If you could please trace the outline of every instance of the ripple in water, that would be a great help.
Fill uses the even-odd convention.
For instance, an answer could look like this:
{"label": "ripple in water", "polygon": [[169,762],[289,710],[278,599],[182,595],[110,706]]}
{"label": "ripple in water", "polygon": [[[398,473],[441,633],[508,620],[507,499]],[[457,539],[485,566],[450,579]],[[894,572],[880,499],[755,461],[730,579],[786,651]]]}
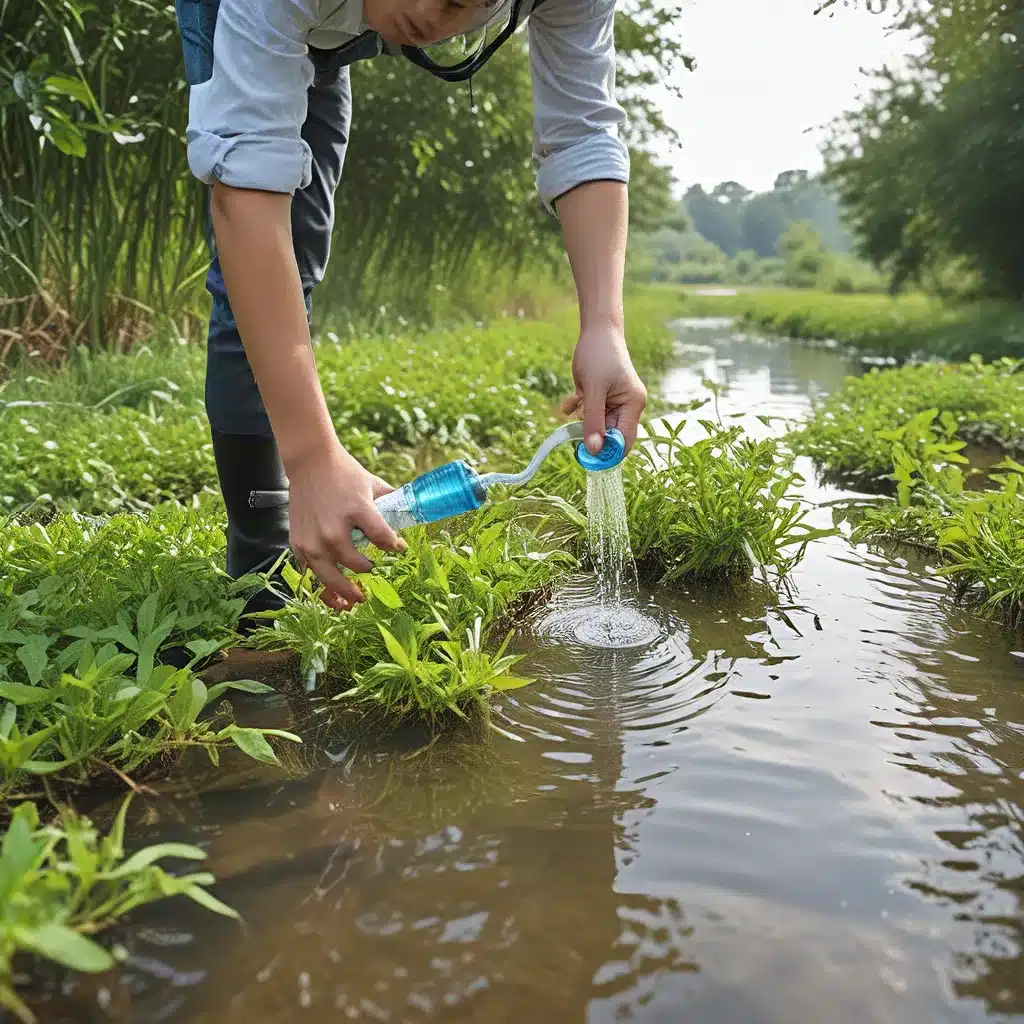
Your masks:
{"label": "ripple in water", "polygon": [[587,474],[588,543],[595,571],[596,587],[572,586],[558,594],[536,625],[538,632],[552,641],[605,649],[641,648],[662,638],[662,630],[658,623],[640,610],[637,572],[631,549],[621,468],[616,468]]}

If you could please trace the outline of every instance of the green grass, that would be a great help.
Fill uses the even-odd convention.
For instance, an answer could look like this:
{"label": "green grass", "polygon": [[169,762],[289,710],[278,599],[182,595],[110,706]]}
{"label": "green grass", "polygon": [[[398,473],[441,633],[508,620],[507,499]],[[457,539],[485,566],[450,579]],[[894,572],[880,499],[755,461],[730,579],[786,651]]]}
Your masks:
{"label": "green grass", "polygon": [[920,293],[894,297],[876,294],[842,295],[822,292],[779,289],[743,291],[734,296],[700,296],[688,292],[685,302],[686,316],[734,316],[755,327],[787,337],[833,343],[869,356],[892,358],[900,362],[935,357],[950,360],[966,360],[975,354],[991,360],[1006,356],[1024,357],[1024,307],[994,302],[949,305]]}
{"label": "green grass", "polygon": [[926,451],[932,460],[943,460],[943,450],[935,448],[957,438],[1014,452],[1024,447],[1024,375],[1021,364],[1009,359],[987,364],[977,361],[958,365],[930,364],[877,371],[847,380],[841,389],[823,400],[807,423],[792,434],[793,444],[828,473],[860,484],[877,485],[893,470],[893,441],[898,441],[924,459]]}
{"label": "green grass", "polygon": [[[223,571],[223,514],[218,497],[201,493],[216,482],[201,410],[202,352],[167,344],[120,357],[85,352],[44,376],[21,375],[6,382],[0,414],[0,446],[8,465],[6,505],[30,507],[0,523],[0,547],[7,569],[0,585],[0,756],[5,794],[21,791],[46,775],[81,784],[98,774],[140,771],[189,747],[204,747],[214,759],[228,743],[267,763],[277,760],[267,735],[293,740],[290,735],[244,728],[213,712],[226,687],[207,688],[196,673],[211,655],[237,641],[237,619],[257,580],[229,581]],[[511,608],[552,581],[573,556],[551,550],[541,533],[521,530],[501,504],[449,539],[450,552],[414,536],[411,552],[365,581],[372,603],[349,617],[329,613],[300,580],[285,614],[256,637],[263,646],[298,649],[304,665],[343,681],[347,703],[381,708],[395,717],[460,715],[508,683],[514,662],[503,655],[495,629]],[[572,388],[567,371],[575,333],[572,318],[562,313],[546,322],[502,321],[490,327],[321,344],[317,356],[335,419],[346,442],[356,437],[355,454],[374,469],[391,468],[397,483],[414,475],[424,461],[469,453],[479,466],[521,461],[552,424],[558,398]],[[630,301],[631,343],[635,361],[650,376],[668,364],[673,341],[666,323],[679,297],[645,292]],[[244,681],[233,687],[261,693],[263,685]]]}
{"label": "green grass", "polygon": [[[542,321],[503,319],[488,326],[382,336],[334,342],[325,334],[315,352],[332,416],[343,443],[372,471],[397,480],[446,457],[469,455],[478,465],[507,457],[550,428],[561,396],[571,391],[570,360],[578,328],[574,313],[564,312]],[[168,499],[186,500],[205,489],[216,490],[216,473],[202,401],[203,354],[199,348],[166,343],[125,356],[80,353],[59,371],[17,374],[0,386],[0,509],[71,507],[90,514],[108,513],[124,507],[142,509]],[[665,323],[680,307],[680,295],[647,290],[632,297],[628,305],[628,339],[637,370],[649,381],[669,365],[673,338]]]}
{"label": "green grass", "polygon": [[36,804],[25,802],[14,809],[11,822],[0,842],[0,1004],[24,1024],[34,1024],[35,1016],[15,988],[14,969],[16,956],[37,955],[79,972],[98,973],[110,970],[122,958],[119,949],[111,950],[91,938],[135,908],[180,895],[229,918],[238,915],[209,892],[214,877],[206,872],[172,875],[158,863],[172,859],[201,862],[207,855],[195,846],[171,842],[146,848],[125,857],[125,823],[130,798],[123,802],[108,834],[101,835],[89,820],[64,807],[56,821],[42,825]]}
{"label": "green grass", "polygon": [[0,798],[40,786],[42,778],[57,778],[69,784],[90,782],[97,774],[123,775],[193,747],[204,748],[215,761],[221,748],[232,744],[261,761],[277,762],[268,734],[290,741],[291,735],[241,727],[229,716],[212,714],[226,689],[267,692],[266,685],[249,680],[207,688],[196,672],[198,666],[236,639],[235,628],[247,594],[260,584],[258,580],[229,581],[219,566],[224,540],[216,507],[163,506],[146,518],[122,513],[103,523],[68,513],[48,525],[0,523],[0,542],[6,573],[0,585]]}
{"label": "green grass", "polygon": [[246,644],[263,650],[290,650],[299,654],[301,674],[343,703],[391,723],[422,719],[434,726],[484,710],[491,694],[528,683],[511,672],[517,660],[506,656],[500,632],[510,613],[532,596],[543,592],[577,563],[572,554],[555,546],[553,530],[538,525],[535,517],[519,517],[519,502],[492,503],[473,515],[432,528],[406,531],[408,550],[400,555],[381,553],[375,573],[357,576],[368,600],[344,616],[331,611],[319,600],[310,578],[286,566],[287,604],[283,610],[264,614],[268,624],[254,632]]}

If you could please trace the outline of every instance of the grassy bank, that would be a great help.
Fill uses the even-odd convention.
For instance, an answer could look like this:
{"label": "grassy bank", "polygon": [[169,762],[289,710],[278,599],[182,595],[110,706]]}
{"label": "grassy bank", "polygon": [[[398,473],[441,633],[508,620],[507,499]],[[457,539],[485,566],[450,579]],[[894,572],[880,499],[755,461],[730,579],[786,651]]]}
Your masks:
{"label": "grassy bank", "polygon": [[871,372],[861,377],[848,379],[841,389],[821,401],[809,421],[793,434],[793,443],[828,473],[859,484],[876,485],[892,472],[894,443],[899,443],[921,461],[936,464],[948,461],[949,444],[958,440],[1018,453],[1024,445],[1024,376],[1020,362],[1002,359],[996,363],[928,364]]}
{"label": "grassy bank", "polygon": [[894,297],[872,294],[847,295],[782,289],[741,291],[732,296],[706,296],[686,293],[687,316],[734,316],[753,327],[786,337],[837,344],[868,356],[892,358],[900,361],[939,358],[953,361],[968,359],[975,354],[991,360],[1004,356],[1024,357],[1024,308],[1004,303],[974,303],[954,307],[919,293]]}
{"label": "grassy bank", "polygon": [[[166,340],[123,357],[80,351],[62,370],[23,372],[0,385],[0,463],[6,468],[0,486],[0,510],[14,511],[35,503],[48,512],[54,505],[90,514],[108,513],[120,508],[145,508],[164,500],[184,500],[217,484],[203,405],[203,351]],[[504,319],[487,326],[403,334],[394,333],[342,342],[329,333],[320,338],[315,352],[331,412],[341,440],[373,471],[399,480],[446,453],[471,454],[476,462],[500,460],[519,439],[537,437],[551,422],[560,397],[571,391],[570,359],[577,331],[575,312],[567,311],[540,321]],[[644,292],[633,298],[629,307],[629,342],[638,371],[652,381],[670,360],[673,340],[664,323],[680,310],[679,294]]]}
{"label": "grassy bank", "polygon": [[[208,659],[238,642],[237,624],[246,596],[264,581],[225,578],[223,517],[202,409],[202,353],[187,346],[162,344],[124,356],[80,356],[59,370],[13,376],[0,393],[0,456],[11,470],[3,482],[9,517],[0,524],[0,546],[6,571],[0,583],[0,807],[20,832],[14,804],[133,787],[167,770],[186,749],[204,751],[214,762],[230,747],[273,767],[299,737],[237,721],[229,700],[233,690],[259,695],[269,686],[253,680],[212,685],[201,672]],[[378,557],[375,572],[358,578],[370,600],[346,616],[327,611],[309,578],[286,569],[287,605],[249,639],[251,647],[294,653],[299,671],[285,683],[301,700],[305,682],[350,722],[424,722],[436,732],[468,719],[485,723],[492,695],[527,684],[503,645],[510,623],[586,558],[585,477],[567,449],[552,457],[533,493],[500,496],[474,516],[407,533],[408,552]],[[464,455],[479,467],[520,466],[558,420],[558,399],[571,388],[569,365],[577,324],[568,312],[542,321],[503,320],[485,327],[347,341],[320,340],[317,357],[339,434],[369,466],[399,482],[439,460]],[[755,569],[789,573],[815,535],[805,527],[803,508],[792,498],[793,456],[783,441],[750,444],[734,430],[708,420],[706,442],[689,447],[674,434],[656,437],[650,454],[639,453],[625,464],[629,522],[641,564],[657,584],[673,585],[698,577],[744,581]],[[637,368],[652,389],[671,358],[674,338],[666,323],[682,311],[678,293],[651,291],[630,298],[629,341]],[[6,948],[43,953],[61,962],[59,947],[21,941]],[[83,934],[118,915],[75,922]],[[38,868],[46,878],[62,869],[47,860]]]}
{"label": "grassy bank", "polygon": [[1018,629],[1024,626],[1024,500],[1020,486],[1023,467],[1006,454],[1024,449],[1024,374],[1020,363],[1007,359],[995,363],[931,364],[876,371],[847,381],[842,389],[822,401],[809,421],[789,436],[794,449],[812,457],[825,474],[844,483],[889,492],[893,496],[856,517],[853,540],[898,542],[937,554],[939,574],[949,579],[955,598]]}
{"label": "grassy bank", "polygon": [[1024,625],[1024,466],[1012,460],[1004,460],[990,476],[992,486],[980,492],[965,490],[965,474],[959,466],[949,465],[938,471],[901,448],[895,449],[893,477],[899,488],[897,499],[867,512],[854,529],[853,538],[858,541],[894,541],[935,553],[939,559],[938,574],[948,579],[957,601],[999,619],[1016,631]]}

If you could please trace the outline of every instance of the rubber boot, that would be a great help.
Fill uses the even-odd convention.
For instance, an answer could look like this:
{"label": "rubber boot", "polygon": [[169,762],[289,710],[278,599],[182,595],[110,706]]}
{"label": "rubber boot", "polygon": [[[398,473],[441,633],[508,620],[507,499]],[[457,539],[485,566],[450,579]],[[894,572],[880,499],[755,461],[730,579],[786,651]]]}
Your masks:
{"label": "rubber boot", "polygon": [[[259,490],[287,490],[287,480],[274,439],[260,436],[222,433],[212,429],[213,448],[220,485],[228,516],[226,573],[236,580],[249,572],[268,572],[289,544],[289,526],[288,507],[254,508],[250,505],[250,493]],[[251,620],[243,617],[254,612],[279,609],[284,603],[283,599],[265,587],[253,595],[246,604],[238,630],[244,635],[260,624],[260,620]]]}

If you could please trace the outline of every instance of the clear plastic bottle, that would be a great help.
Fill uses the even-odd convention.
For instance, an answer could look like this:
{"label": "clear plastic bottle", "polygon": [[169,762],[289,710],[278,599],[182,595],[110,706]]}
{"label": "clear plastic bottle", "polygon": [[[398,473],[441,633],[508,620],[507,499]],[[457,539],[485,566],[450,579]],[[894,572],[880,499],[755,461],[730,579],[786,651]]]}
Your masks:
{"label": "clear plastic bottle", "polygon": [[[427,472],[392,492],[376,500],[375,504],[385,521],[397,532],[412,526],[434,522],[478,509],[487,501],[486,490],[477,472],[462,460],[443,465]],[[352,536],[358,548],[369,544],[361,531],[355,530]]]}
{"label": "clear plastic bottle", "polygon": [[[616,428],[607,429],[603,447],[597,455],[591,455],[582,444],[583,426],[579,421],[563,426],[550,435],[538,449],[528,466],[519,473],[489,473],[482,477],[463,460],[453,461],[429,471],[392,492],[377,499],[375,504],[385,521],[397,532],[413,526],[431,523],[478,509],[486,502],[488,489],[493,486],[517,486],[527,483],[536,473],[544,459],[561,443],[572,442],[576,444],[575,455],[577,462],[589,472],[597,472],[618,466],[625,457],[625,438]],[[288,490],[264,490],[250,492],[249,505],[255,509],[288,505]],[[355,529],[351,535],[357,547],[365,547],[370,543],[361,531]]]}

